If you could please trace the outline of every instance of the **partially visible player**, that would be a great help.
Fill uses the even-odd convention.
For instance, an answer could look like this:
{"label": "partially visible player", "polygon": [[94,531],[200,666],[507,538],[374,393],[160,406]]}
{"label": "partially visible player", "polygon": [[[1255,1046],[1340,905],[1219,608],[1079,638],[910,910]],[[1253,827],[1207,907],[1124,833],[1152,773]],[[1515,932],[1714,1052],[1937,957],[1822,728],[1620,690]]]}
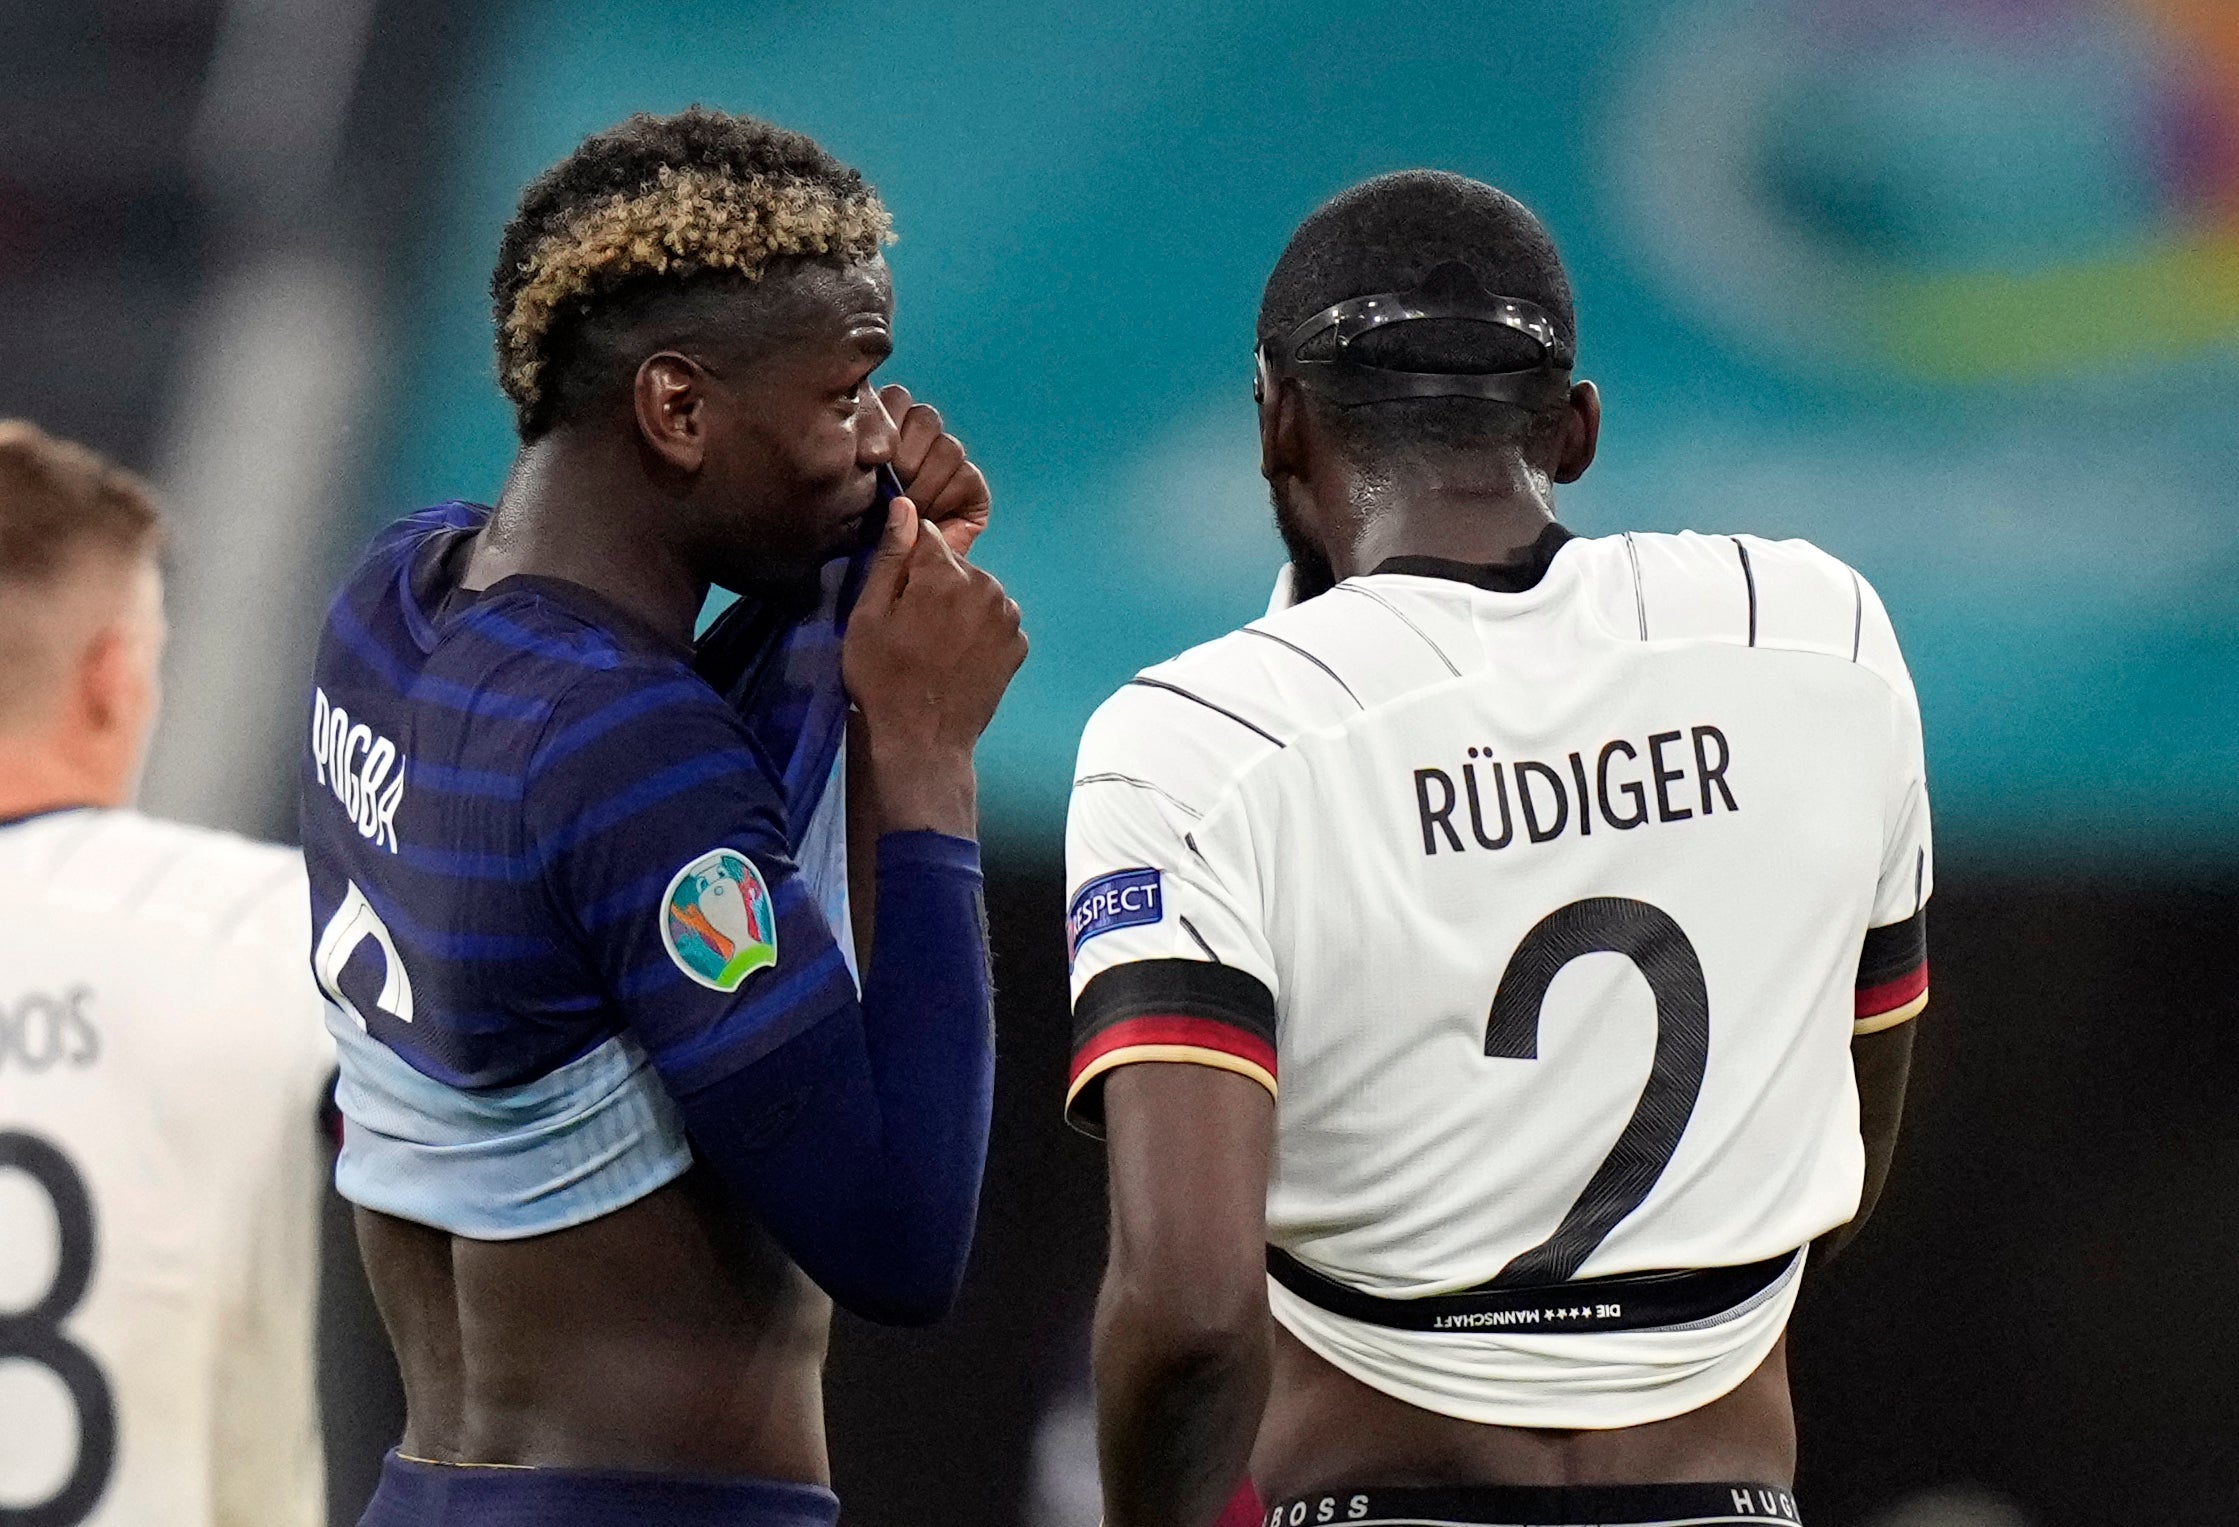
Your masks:
{"label": "partially visible player", "polygon": [[1312,214],[1268,279],[1257,328],[1262,461],[1291,558],[1289,593],[1264,620],[1145,672],[1099,710],[1082,743],[1069,829],[1077,1122],[1108,1129],[1113,1235],[1096,1342],[1104,1489],[1110,1527],[1206,1527],[1250,1467],[1275,1523],[1793,1523],[1794,1436],[1783,1335],[1811,1244],[1869,1210],[1891,1157],[1913,1017],[1925,1002],[1929,835],[1918,706],[1887,615],[1857,573],[1804,543],[1686,534],[1578,538],[1553,520],[1554,489],[1588,469],[1600,429],[1599,397],[1571,375],[1576,342],[1570,286],[1544,228],[1512,198],[1459,176],[1415,172],[1367,181]]}
{"label": "partially visible player", "polygon": [[[821,1390],[830,1298],[876,1321],[934,1320],[955,1296],[971,1240],[991,1105],[993,1035],[976,831],[974,745],[1025,653],[1016,605],[950,548],[986,522],[987,487],[930,411],[906,406],[899,430],[870,379],[893,345],[885,213],[868,185],[805,137],[750,119],[695,109],[598,133],[526,189],[494,276],[501,370],[523,445],[495,508],[448,503],[380,535],[332,605],[307,718],[303,811],[320,973],[341,1052],[345,1143],[338,1174],[407,1389],[407,1430],[364,1520],[377,1527],[493,1523],[831,1523]],[[822,608],[819,579],[836,568],[855,596],[827,688],[791,682],[819,670],[778,611]],[[716,687],[695,667],[694,620],[715,585],[749,594],[745,642]],[[853,700],[864,879],[852,886],[830,751]],[[859,906],[872,940],[851,966],[847,922]],[[920,501],[879,492],[889,467]]]}
{"label": "partially visible player", "polygon": [[302,950],[307,933],[304,870],[294,851],[152,819],[128,809],[155,717],[163,624],[157,511],[140,483],[87,451],[17,422],[0,422],[0,1521],[67,1527],[162,1523],[191,1527],[310,1527],[326,1518],[314,1378],[318,1208],[327,1147],[318,1121],[334,1061]]}

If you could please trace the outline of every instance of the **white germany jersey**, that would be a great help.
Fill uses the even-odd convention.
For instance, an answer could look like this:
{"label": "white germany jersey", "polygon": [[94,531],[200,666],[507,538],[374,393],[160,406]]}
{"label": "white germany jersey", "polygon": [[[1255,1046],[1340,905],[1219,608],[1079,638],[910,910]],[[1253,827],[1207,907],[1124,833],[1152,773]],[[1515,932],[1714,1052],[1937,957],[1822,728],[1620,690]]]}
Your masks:
{"label": "white germany jersey", "polygon": [[1103,1074],[1135,1060],[1184,1060],[1232,1069],[1279,1090],[1267,1209],[1273,1313],[1307,1346],[1363,1382],[1425,1408],[1481,1422],[1570,1428],[1635,1425],[1699,1407],[1747,1377],[1784,1328],[1808,1242],[1856,1213],[1864,1165],[1849,1039],[1914,1015],[1926,1000],[1924,911],[1932,874],[1918,704],[1883,606],[1856,572],[1805,543],[1685,534],[1578,539],[1552,528],[1523,564],[1488,569],[1407,557],[1145,672],[1100,708],[1083,738],[1067,834],[1076,1040],[1070,1114],[1095,1129]]}
{"label": "white germany jersey", "polygon": [[313,1366],[318,1217],[325,1167],[319,1111],[334,1060],[308,964],[308,893],[298,853],[120,811],[62,811],[0,826],[0,1521],[25,1508],[46,1527],[311,1527],[326,1515]]}

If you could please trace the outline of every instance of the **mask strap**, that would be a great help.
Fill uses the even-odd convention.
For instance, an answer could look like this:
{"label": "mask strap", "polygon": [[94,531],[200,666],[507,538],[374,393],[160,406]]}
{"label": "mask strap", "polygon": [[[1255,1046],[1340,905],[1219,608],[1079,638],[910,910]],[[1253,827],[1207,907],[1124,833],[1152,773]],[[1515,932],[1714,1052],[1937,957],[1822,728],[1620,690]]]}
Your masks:
{"label": "mask strap", "polygon": [[[1255,400],[1263,400],[1279,377],[1288,376],[1342,407],[1409,398],[1462,397],[1500,402],[1537,412],[1568,397],[1574,356],[1562,343],[1546,310],[1526,300],[1487,294],[1466,267],[1457,262],[1437,267],[1413,291],[1370,295],[1341,301],[1305,319],[1281,339],[1263,343],[1256,352]],[[1490,373],[1404,372],[1365,361],[1350,352],[1355,340],[1393,324],[1425,320],[1488,323],[1522,335],[1540,349],[1540,361],[1526,368]],[[1324,359],[1300,360],[1298,351],[1328,332],[1332,353]]]}

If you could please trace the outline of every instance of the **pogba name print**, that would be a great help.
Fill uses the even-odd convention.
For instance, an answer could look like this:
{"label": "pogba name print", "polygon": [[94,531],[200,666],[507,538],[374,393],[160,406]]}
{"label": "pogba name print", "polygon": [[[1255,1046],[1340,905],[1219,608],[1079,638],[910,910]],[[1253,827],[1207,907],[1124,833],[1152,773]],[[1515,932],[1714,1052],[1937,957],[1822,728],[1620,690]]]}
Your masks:
{"label": "pogba name print", "polygon": [[1703,724],[1652,733],[1638,743],[1623,738],[1545,759],[1497,759],[1492,748],[1469,747],[1466,760],[1453,767],[1423,767],[1413,770],[1412,782],[1425,856],[1549,843],[1569,833],[1587,837],[1599,828],[1624,832],[1647,824],[1685,821],[1740,809],[1727,775],[1734,759],[1724,732],[1715,725]]}
{"label": "pogba name print", "polygon": [[404,759],[397,745],[388,737],[374,733],[363,720],[354,721],[345,708],[331,703],[323,688],[314,690],[310,741],[316,781],[328,787],[361,836],[394,853],[399,852],[395,820],[405,792]]}

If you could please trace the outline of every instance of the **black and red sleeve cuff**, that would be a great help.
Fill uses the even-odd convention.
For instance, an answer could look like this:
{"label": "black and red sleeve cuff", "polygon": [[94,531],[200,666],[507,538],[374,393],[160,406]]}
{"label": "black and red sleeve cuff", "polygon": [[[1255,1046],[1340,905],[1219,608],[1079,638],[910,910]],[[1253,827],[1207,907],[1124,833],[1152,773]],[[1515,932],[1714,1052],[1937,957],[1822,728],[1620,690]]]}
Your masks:
{"label": "black and red sleeve cuff", "polygon": [[1273,1095],[1277,1090],[1276,1019],[1273,995],[1261,981],[1233,967],[1183,958],[1129,962],[1101,972],[1084,987],[1074,1009],[1074,1045],[1066,1107],[1067,1121],[1091,1136],[1103,1136],[1102,1077],[1122,1065],[1154,1061],[1193,1063],[1236,1072],[1260,1083]]}
{"label": "black and red sleeve cuff", "polygon": [[1918,1015],[1927,1004],[1929,987],[1925,916],[1925,907],[1903,922],[1867,930],[1856,980],[1854,1034],[1867,1034],[1893,1027]]}

